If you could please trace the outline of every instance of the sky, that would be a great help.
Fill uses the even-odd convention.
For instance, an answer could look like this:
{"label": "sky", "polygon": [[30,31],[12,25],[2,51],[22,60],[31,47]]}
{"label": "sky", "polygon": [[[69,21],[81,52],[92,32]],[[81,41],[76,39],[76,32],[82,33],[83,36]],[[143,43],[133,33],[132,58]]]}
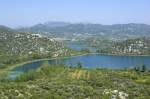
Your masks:
{"label": "sky", "polygon": [[76,23],[82,22],[85,23],[90,23],[111,24],[116,24],[137,23],[141,23],[150,24],[150,0],[0,0],[0,25],[5,25],[10,27],[31,26],[39,23],[43,23],[49,21],[60,21]]}

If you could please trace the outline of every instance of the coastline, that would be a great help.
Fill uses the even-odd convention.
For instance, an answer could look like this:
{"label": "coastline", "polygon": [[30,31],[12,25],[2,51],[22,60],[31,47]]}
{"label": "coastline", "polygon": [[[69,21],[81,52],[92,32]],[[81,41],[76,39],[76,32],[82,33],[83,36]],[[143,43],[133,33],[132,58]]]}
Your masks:
{"label": "coastline", "polygon": [[9,66],[5,68],[0,70],[1,71],[0,76],[3,75],[7,75],[8,72],[17,67],[22,65],[30,63],[35,62],[46,60],[62,59],[64,59],[76,57],[90,55],[106,55],[110,56],[108,55],[113,56],[127,56],[134,57],[138,56],[139,58],[139,56],[144,57],[150,57],[150,55],[130,55],[118,54],[114,54],[100,53],[84,53],[82,54],[78,54],[69,56],[61,57],[63,56],[59,57],[46,58],[40,59],[36,59],[29,61],[24,62],[11,65],[10,66],[8,65]]}
{"label": "coastline", "polygon": [[144,57],[145,56],[146,56],[150,57],[150,55],[141,55],[129,54],[116,54],[104,53],[90,53],[92,54],[96,54],[105,55],[118,56],[132,56],[130,57],[135,56],[133,57],[138,56]]}
{"label": "coastline", "polygon": [[51,60],[58,59],[62,59],[74,57],[83,56],[88,54],[86,53],[87,54],[82,54],[69,56],[62,57],[64,56],[58,57],[46,58],[38,59],[34,59],[32,60],[19,63],[9,65],[8,64],[6,68],[2,69],[0,69],[0,76],[4,76],[8,74],[8,72],[9,72],[15,68],[20,66],[26,64],[30,63],[35,62],[46,60]]}

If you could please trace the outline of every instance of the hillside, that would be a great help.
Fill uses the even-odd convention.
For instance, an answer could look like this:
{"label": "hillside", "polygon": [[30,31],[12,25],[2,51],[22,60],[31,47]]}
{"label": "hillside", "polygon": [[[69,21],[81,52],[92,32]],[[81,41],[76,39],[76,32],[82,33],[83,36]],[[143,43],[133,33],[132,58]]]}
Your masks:
{"label": "hillside", "polygon": [[61,65],[53,65],[49,66],[45,62],[42,67],[40,69],[26,73],[17,78],[15,81],[0,81],[0,97],[4,99],[10,98],[18,99],[27,98],[42,99],[40,98],[47,99],[134,99],[149,99],[150,97],[150,76],[149,72],[137,72],[133,70],[117,70],[99,69],[95,69],[73,68],[69,68],[65,66]]}
{"label": "hillside", "polygon": [[107,41],[99,40],[87,41],[91,43],[88,44],[95,46],[93,47],[97,48],[97,52],[109,54],[122,55],[150,55],[150,38],[148,37],[139,37],[141,38],[129,39],[121,41]]}
{"label": "hillside", "polygon": [[[140,38],[135,38],[123,40],[119,40],[117,41],[105,39],[97,38],[98,39],[94,38],[89,38],[84,40],[76,41],[76,43],[78,43],[89,46],[95,49],[97,51],[95,52],[108,54],[123,55],[150,55],[150,37],[138,37]],[[87,47],[86,50],[89,50]]]}
{"label": "hillside", "polygon": [[1,25],[0,26],[0,33],[12,33],[16,30],[14,30],[8,27]]}
{"label": "hillside", "polygon": [[52,38],[47,37],[37,34],[23,33],[17,32],[9,28],[2,26],[0,26],[0,67],[4,66],[7,64],[13,64],[19,61],[21,61],[29,59],[29,60],[34,59],[50,57],[66,56],[71,54],[71,50],[67,49],[63,43],[64,42],[57,41]]}

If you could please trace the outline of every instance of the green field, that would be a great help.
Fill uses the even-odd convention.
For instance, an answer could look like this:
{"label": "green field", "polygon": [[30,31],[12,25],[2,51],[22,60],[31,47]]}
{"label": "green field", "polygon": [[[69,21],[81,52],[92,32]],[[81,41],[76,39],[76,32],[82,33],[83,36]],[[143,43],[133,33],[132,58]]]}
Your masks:
{"label": "green field", "polygon": [[116,99],[150,99],[150,73],[148,72],[139,72],[132,70],[120,70],[98,69],[88,69],[76,67],[68,67],[61,65],[53,65],[49,66],[48,64],[44,63],[42,67],[34,71],[31,71],[20,76],[14,81],[2,80],[0,83],[0,98],[3,99],[29,99],[27,98],[36,99],[111,99],[112,97],[116,97]]}

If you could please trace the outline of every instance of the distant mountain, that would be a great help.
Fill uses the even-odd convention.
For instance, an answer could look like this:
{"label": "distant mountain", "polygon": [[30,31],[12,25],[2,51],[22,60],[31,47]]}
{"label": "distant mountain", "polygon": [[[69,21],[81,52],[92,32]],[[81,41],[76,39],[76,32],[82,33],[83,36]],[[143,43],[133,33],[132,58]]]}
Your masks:
{"label": "distant mountain", "polygon": [[22,28],[18,29],[19,31],[26,32],[46,32],[58,34],[76,34],[92,34],[101,36],[101,35],[105,36],[120,37],[135,37],[146,36],[150,36],[150,25],[144,24],[138,24],[134,23],[126,24],[119,24],[109,25],[93,24],[82,24],[84,23],[75,24],[60,22],[49,22],[47,23],[34,25],[34,26],[27,28]]}
{"label": "distant mountain", "polygon": [[0,26],[0,33],[5,32],[6,33],[10,33],[11,31],[11,33],[16,31],[8,27],[1,25]]}
{"label": "distant mountain", "polygon": [[28,28],[24,27],[26,28],[20,28],[16,30],[18,30],[22,32],[51,32],[51,29],[56,28],[64,27],[68,25],[70,25],[70,23],[62,22],[47,22],[43,24],[38,24]]}
{"label": "distant mountain", "polygon": [[70,25],[70,23],[64,22],[51,21],[49,22],[47,22],[43,24],[49,27],[60,27]]}

